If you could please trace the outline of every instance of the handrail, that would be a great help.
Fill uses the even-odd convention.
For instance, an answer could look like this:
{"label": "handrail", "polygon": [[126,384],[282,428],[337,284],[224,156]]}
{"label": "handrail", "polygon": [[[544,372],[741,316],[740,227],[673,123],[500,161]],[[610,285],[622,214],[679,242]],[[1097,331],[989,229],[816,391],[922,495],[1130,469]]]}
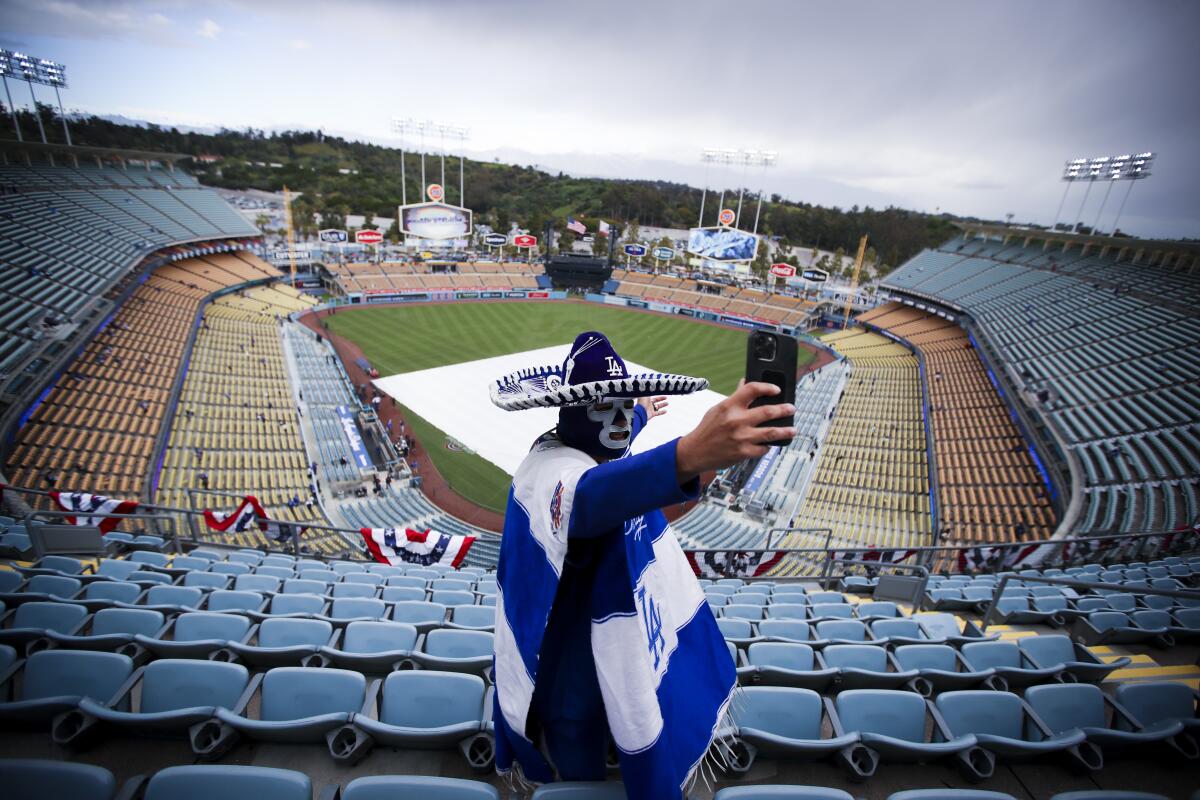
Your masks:
{"label": "handrail", "polygon": [[[1083,581],[1076,579],[1039,576],[1025,576],[1007,572],[1001,578],[983,616],[980,626],[981,630],[986,630],[995,612],[996,607],[1004,589],[1011,580],[1061,586],[1074,589],[1093,590],[1097,588],[1115,587],[1121,584],[1110,584],[1100,581]],[[1129,594],[1161,596],[1184,599],[1200,600],[1200,590],[1173,590],[1135,587],[1122,590]]]}
{"label": "handrail", "polygon": [[[73,511],[41,510],[33,509],[22,518],[22,524],[27,531],[31,531],[30,523],[36,521],[35,517],[48,516],[63,518],[86,516],[101,517],[107,519],[118,518],[160,519],[174,523],[174,519],[168,514],[119,514],[115,513],[101,514],[95,514],[85,511]],[[170,538],[175,553],[183,553],[179,543],[178,533],[172,523]],[[42,554],[35,537],[30,536],[34,544],[35,553],[39,558]]]}

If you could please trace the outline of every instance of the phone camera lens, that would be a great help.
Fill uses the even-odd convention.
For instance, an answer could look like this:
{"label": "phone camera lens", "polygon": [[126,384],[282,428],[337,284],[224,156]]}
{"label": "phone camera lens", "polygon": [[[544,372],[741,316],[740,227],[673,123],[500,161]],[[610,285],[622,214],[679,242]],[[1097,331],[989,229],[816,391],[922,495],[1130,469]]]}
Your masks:
{"label": "phone camera lens", "polygon": [[770,362],[775,359],[777,348],[775,339],[771,336],[759,336],[755,338],[755,356],[758,360]]}

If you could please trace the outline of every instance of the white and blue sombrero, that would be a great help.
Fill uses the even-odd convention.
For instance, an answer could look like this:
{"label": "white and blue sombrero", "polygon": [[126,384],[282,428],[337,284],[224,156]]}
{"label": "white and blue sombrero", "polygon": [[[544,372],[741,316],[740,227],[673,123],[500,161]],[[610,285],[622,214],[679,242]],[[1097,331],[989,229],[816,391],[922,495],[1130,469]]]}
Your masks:
{"label": "white and blue sombrero", "polygon": [[560,407],[585,405],[604,397],[631,398],[660,395],[683,395],[706,389],[710,383],[705,379],[666,373],[643,373],[630,375],[625,364],[604,334],[594,331],[579,334],[564,364],[518,370],[490,383],[490,398],[497,407],[510,411],[541,407]]}

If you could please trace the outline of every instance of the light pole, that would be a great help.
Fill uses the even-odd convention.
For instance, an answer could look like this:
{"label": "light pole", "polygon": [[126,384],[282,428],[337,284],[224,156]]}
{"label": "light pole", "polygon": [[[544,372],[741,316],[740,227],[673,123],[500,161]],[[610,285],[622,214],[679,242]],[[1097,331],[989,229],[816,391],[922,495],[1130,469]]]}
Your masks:
{"label": "light pole", "polygon": [[[1153,152],[1146,152],[1135,155],[1128,154],[1110,157],[1078,158],[1067,161],[1062,178],[1068,190],[1072,183],[1079,181],[1086,181],[1088,186],[1079,210],[1076,223],[1072,227],[1072,231],[1076,231],[1081,223],[1085,204],[1092,184],[1099,179],[1108,183],[1102,202],[1097,212],[1092,229],[1093,234],[1097,232],[1101,217],[1114,183],[1120,180],[1127,180],[1131,182],[1113,225],[1114,233],[1125,204],[1132,189],[1132,181],[1143,179],[1150,176],[1150,167],[1155,157]],[[1052,230],[1057,227],[1057,222],[1067,195],[1065,190]]]}
{"label": "light pole", "polygon": [[72,142],[61,99],[60,89],[68,87],[65,72],[65,65],[46,59],[38,59],[22,53],[0,48],[0,75],[3,79],[9,109],[19,141],[23,141],[7,81],[10,76],[25,81],[29,88],[34,116],[37,123],[43,144],[48,143],[37,105],[36,95],[33,89],[35,83],[50,86],[55,89],[57,103],[67,145],[71,146]]}
{"label": "light pole", "polygon": [[394,117],[392,120],[392,130],[400,135],[401,141],[400,149],[401,153],[402,204],[407,205],[405,166],[405,138],[406,134],[414,132],[418,130],[419,123],[415,120],[411,118],[404,118]]}

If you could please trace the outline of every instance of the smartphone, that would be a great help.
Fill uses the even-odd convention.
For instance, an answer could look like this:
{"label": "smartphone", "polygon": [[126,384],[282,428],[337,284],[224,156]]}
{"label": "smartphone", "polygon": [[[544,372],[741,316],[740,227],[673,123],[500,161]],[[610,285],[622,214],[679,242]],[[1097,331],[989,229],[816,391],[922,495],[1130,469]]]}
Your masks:
{"label": "smartphone", "polygon": [[[780,387],[781,391],[778,395],[758,398],[751,403],[751,408],[771,404],[794,404],[797,375],[798,345],[796,339],[779,333],[757,330],[751,333],[748,340],[745,382],[767,382]],[[783,417],[760,423],[761,427],[771,426],[786,427],[793,425],[793,417]],[[774,443],[786,443],[791,439],[783,439]]]}

